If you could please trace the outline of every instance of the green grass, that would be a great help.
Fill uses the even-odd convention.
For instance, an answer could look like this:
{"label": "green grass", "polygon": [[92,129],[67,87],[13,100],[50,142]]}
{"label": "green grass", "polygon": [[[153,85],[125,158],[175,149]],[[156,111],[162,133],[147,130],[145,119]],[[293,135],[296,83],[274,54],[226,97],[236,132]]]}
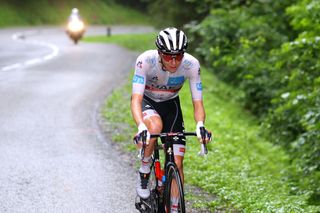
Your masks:
{"label": "green grass", "polygon": [[0,0],[0,27],[10,26],[33,25],[64,25],[73,7],[77,7],[79,10],[81,15],[87,24],[114,25],[135,25],[133,24],[147,25],[151,24],[150,20],[144,15],[132,9],[117,4],[112,1],[102,0],[81,0],[83,1],[73,0],[65,1],[61,0],[49,1],[45,0],[23,1],[18,2],[16,1]]}
{"label": "green grass", "polygon": [[86,37],[82,40],[84,41],[91,42],[103,42],[114,43],[135,51],[141,52],[154,47],[154,42],[157,35],[156,33],[149,33],[147,34],[139,34],[129,35],[125,34],[112,36],[108,37],[109,36],[97,36]]}
{"label": "green grass", "polygon": [[[244,94],[240,91],[229,86],[218,80],[214,75],[203,68],[202,73],[202,79],[204,87],[204,103],[207,115],[206,127],[214,132],[214,141],[208,145],[209,151],[208,156],[204,158],[197,155],[200,147],[197,141],[193,140],[188,141],[184,170],[186,183],[202,188],[206,192],[217,197],[210,200],[200,198],[188,192],[186,198],[194,201],[194,206],[214,210],[232,211],[236,209],[245,212],[318,212],[319,208],[312,206],[307,206],[307,196],[301,195],[295,195],[291,193],[294,187],[293,183],[288,182],[289,177],[296,174],[290,171],[289,157],[281,148],[273,145],[262,137],[259,133],[260,126],[255,118],[247,112],[243,110],[242,105],[239,101]],[[113,128],[120,130],[112,137],[116,142],[121,144],[125,147],[132,147],[126,151],[135,151],[134,145],[130,146],[130,142],[137,129],[131,117],[130,108],[130,100],[132,71],[125,86],[116,90],[106,101],[103,114]],[[145,36],[137,37],[132,35],[115,36],[118,38],[106,38],[102,40],[87,38],[91,40],[113,42],[141,51],[140,43],[145,40],[144,50],[153,48],[154,34],[149,34]],[[187,131],[193,131],[195,127],[193,116],[193,109],[188,84],[186,84],[180,93],[181,103]],[[131,37],[136,39],[129,44],[126,40]],[[119,110],[123,113],[118,114]]]}

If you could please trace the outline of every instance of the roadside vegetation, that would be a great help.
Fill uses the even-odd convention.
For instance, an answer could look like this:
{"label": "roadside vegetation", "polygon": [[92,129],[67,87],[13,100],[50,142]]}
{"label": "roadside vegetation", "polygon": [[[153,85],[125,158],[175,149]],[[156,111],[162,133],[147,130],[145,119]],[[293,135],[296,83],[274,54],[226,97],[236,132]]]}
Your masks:
{"label": "roadside vegetation", "polygon": [[[290,163],[290,157],[281,146],[277,146],[270,142],[262,135],[258,119],[248,111],[243,108],[242,98],[246,95],[243,91],[234,88],[218,79],[203,66],[202,77],[204,88],[204,101],[207,115],[206,126],[214,131],[214,140],[209,146],[209,155],[205,158],[198,156],[199,144],[196,140],[188,140],[188,149],[185,160],[186,183],[200,188],[211,195],[217,195],[214,199],[209,200],[193,196],[191,192],[187,192],[187,199],[192,199],[194,208],[228,211],[263,212],[317,212],[317,207],[308,205],[308,196],[291,194],[293,184],[290,179],[297,176]],[[134,145],[130,145],[136,128],[131,117],[130,106],[131,85],[132,73],[125,86],[114,91],[112,95],[107,99],[104,107],[103,114],[107,121],[118,133],[112,135],[114,141],[118,143],[126,150],[130,152],[136,152]],[[154,48],[155,34],[138,35],[120,35],[108,37],[102,36],[87,38],[86,41],[110,42],[122,45],[134,51],[141,51]],[[194,131],[195,126],[193,115],[193,108],[187,83],[181,91],[182,108],[185,119],[186,130]],[[118,114],[119,110],[123,113]]]}
{"label": "roadside vegetation", "polygon": [[[188,184],[200,187],[205,191],[218,197],[209,201],[200,198],[194,205],[205,208],[231,210],[237,209],[246,212],[320,212],[320,62],[319,58],[320,42],[320,4],[319,0],[288,0],[276,1],[256,0],[205,0],[201,1],[191,0],[139,0],[135,1],[127,0],[42,0],[36,1],[0,0],[0,27],[32,25],[64,25],[72,7],[78,7],[87,24],[147,24],[151,24],[159,28],[171,26],[182,27],[186,32],[190,42],[189,51],[201,60],[204,89],[204,100],[208,116],[206,125],[215,132],[215,141],[209,145],[210,155],[205,159],[196,156],[199,146],[195,141],[190,141],[186,158],[186,180]],[[106,102],[104,114],[109,124],[119,131],[113,137],[129,151],[134,153],[135,147],[127,146],[136,130],[131,117],[129,104],[131,75],[126,86],[115,91]],[[155,33],[143,35],[121,35],[106,37],[84,38],[91,42],[113,42],[139,52],[154,48]],[[186,85],[181,95],[183,109],[187,129],[194,130],[194,125],[190,104],[190,96]],[[187,198],[194,199],[190,193]]]}
{"label": "roadside vegetation", "polygon": [[[284,0],[280,1],[258,0],[254,1],[248,0],[204,0],[200,1],[190,0],[169,1],[165,0],[148,1],[148,12],[155,18],[153,23],[161,28],[169,25],[182,27],[186,31],[191,43],[189,50],[194,52],[211,73],[219,79],[236,88],[241,89],[244,93],[240,103],[257,118],[262,133],[268,141],[283,148],[288,155],[292,171],[296,175],[290,175],[287,181],[290,185],[290,194],[305,197],[307,205],[320,207],[320,62],[319,58],[320,42],[320,0]],[[184,11],[174,5],[178,4],[183,5]],[[145,0],[138,0],[142,5]]]}
{"label": "roadside vegetation", "polygon": [[140,12],[134,9],[118,4],[111,0],[70,0],[66,1],[62,0],[28,0],[24,1],[16,0],[0,0],[0,27],[39,25],[64,25],[66,22],[72,8],[77,7],[79,10],[81,15],[86,23],[90,25],[98,24],[101,25],[118,25],[116,24],[126,25],[139,24],[150,25],[150,20]]}

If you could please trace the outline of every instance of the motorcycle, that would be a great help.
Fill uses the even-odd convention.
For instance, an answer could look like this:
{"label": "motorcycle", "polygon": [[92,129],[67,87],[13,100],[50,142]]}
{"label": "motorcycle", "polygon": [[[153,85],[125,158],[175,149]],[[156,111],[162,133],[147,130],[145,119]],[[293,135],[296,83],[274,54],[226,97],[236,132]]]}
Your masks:
{"label": "motorcycle", "polygon": [[71,19],[68,23],[66,32],[69,36],[74,42],[74,44],[77,44],[78,42],[82,37],[85,31],[85,26],[83,21],[79,19]]}

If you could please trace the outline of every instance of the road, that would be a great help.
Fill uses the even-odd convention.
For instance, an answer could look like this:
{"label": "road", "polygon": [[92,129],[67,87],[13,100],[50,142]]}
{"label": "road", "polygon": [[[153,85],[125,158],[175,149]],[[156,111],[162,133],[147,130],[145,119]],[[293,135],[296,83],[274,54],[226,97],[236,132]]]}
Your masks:
{"label": "road", "polygon": [[[77,46],[67,37],[62,27],[38,27],[34,28],[9,28],[0,30],[0,187],[0,212],[67,212],[136,212],[134,207],[135,189],[135,172],[133,168],[122,161],[120,155],[113,148],[107,138],[101,132],[98,122],[100,108],[105,98],[119,83],[126,81],[128,73],[133,67],[137,54],[112,44],[94,44],[81,42]],[[130,33],[148,31],[153,29],[141,27],[113,27],[111,33]],[[87,34],[105,34],[105,27],[93,27],[88,29]]]}

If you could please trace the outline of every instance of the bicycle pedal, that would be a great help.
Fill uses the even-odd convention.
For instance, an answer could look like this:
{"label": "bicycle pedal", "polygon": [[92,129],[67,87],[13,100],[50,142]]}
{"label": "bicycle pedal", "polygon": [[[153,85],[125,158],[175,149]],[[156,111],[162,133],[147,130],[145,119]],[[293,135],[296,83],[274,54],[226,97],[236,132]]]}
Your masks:
{"label": "bicycle pedal", "polygon": [[135,206],[138,211],[143,213],[146,212],[147,212],[147,208],[143,203],[139,202],[134,204],[136,205]]}
{"label": "bicycle pedal", "polygon": [[138,196],[136,196],[135,203],[135,205],[136,209],[143,213],[145,212],[149,212],[150,208],[151,208],[150,204],[150,200],[149,198],[145,199],[141,198]]}

